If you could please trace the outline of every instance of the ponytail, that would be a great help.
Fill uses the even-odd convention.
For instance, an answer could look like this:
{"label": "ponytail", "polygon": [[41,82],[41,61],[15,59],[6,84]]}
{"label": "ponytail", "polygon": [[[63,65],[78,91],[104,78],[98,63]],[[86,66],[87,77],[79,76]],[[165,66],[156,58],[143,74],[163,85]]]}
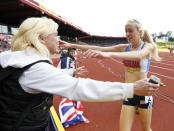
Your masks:
{"label": "ponytail", "polygon": [[141,36],[142,41],[145,41],[149,43],[153,43],[153,41],[149,34],[147,30],[144,30],[142,33],[142,38]]}
{"label": "ponytail", "polygon": [[157,46],[153,41],[147,30],[143,30],[141,39],[143,40],[141,41],[144,41],[153,45],[154,47],[153,51],[152,49],[152,54],[153,58],[157,61],[160,61],[161,59],[158,54],[158,51]]}

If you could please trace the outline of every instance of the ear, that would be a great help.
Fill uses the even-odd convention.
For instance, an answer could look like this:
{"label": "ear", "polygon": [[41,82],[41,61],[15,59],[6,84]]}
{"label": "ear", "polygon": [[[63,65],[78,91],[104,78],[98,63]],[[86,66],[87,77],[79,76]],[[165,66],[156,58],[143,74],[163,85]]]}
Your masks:
{"label": "ear", "polygon": [[140,38],[142,35],[143,31],[141,29],[139,32]]}
{"label": "ear", "polygon": [[43,44],[45,44],[45,37],[42,36],[42,35],[38,35],[40,36],[38,37],[39,41]]}

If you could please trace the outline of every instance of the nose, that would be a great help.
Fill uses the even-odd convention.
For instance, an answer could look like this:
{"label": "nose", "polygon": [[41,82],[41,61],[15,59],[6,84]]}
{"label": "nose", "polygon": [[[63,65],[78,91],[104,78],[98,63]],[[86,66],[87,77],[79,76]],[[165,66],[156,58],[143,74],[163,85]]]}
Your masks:
{"label": "nose", "polygon": [[58,35],[57,37],[57,41],[60,41],[60,39]]}
{"label": "nose", "polygon": [[126,36],[128,37],[130,33],[128,32],[126,32]]}
{"label": "nose", "polygon": [[57,37],[57,43],[59,46],[60,39],[61,38]]}

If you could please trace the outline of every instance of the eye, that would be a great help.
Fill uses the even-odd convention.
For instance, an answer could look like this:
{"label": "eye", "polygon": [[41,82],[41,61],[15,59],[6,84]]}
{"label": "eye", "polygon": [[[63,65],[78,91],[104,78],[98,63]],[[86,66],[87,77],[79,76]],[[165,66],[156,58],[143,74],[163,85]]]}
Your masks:
{"label": "eye", "polygon": [[130,29],[125,30],[126,34],[127,32],[131,33],[134,31]]}
{"label": "eye", "polygon": [[132,30],[128,31],[131,33],[134,31]]}

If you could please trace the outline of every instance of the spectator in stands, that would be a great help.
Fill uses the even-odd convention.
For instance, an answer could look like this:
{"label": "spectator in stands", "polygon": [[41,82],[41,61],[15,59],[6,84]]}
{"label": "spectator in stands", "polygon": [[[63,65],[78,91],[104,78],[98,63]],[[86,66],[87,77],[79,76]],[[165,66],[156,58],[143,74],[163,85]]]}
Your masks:
{"label": "spectator in stands", "polygon": [[[52,104],[52,94],[55,94],[73,100],[89,101],[93,102],[100,101],[111,101],[134,97],[133,96],[133,93],[140,95],[152,95],[155,93],[159,86],[158,84],[154,84],[148,83],[146,79],[134,83],[105,82],[92,80],[93,79],[75,78],[69,75],[54,67],[51,63],[50,57],[50,53],[57,53],[57,43],[58,45],[57,33],[58,25],[53,20],[46,18],[33,18],[28,18],[21,24],[17,33],[12,40],[11,50],[4,52],[0,54],[0,102],[0,124],[1,130],[6,131],[43,131],[47,125],[48,119],[48,114],[49,108]],[[69,68],[69,74],[72,74],[75,70]],[[76,69],[77,72],[80,69]]]}
{"label": "spectator in stands", "polygon": [[[94,46],[86,45],[88,46],[83,45],[79,45],[67,43],[62,41],[60,44],[62,46],[81,49],[82,50],[89,50],[83,54],[88,57],[101,58],[121,58],[123,59],[123,63],[125,66],[125,82],[128,83],[136,82],[136,81],[147,77],[147,76],[149,69],[151,57],[152,57],[156,60],[160,60],[160,57],[158,55],[157,47],[146,30],[143,29],[142,24],[138,21],[134,19],[133,20],[129,20],[125,26],[126,35],[128,40],[129,44],[121,44],[110,47],[102,47]],[[151,121],[153,102],[153,96],[144,96],[134,95],[134,97],[132,98],[126,98],[123,102],[120,119],[120,131],[130,131],[131,129],[134,118],[136,111],[140,112],[139,113],[143,131],[151,131]]]}

